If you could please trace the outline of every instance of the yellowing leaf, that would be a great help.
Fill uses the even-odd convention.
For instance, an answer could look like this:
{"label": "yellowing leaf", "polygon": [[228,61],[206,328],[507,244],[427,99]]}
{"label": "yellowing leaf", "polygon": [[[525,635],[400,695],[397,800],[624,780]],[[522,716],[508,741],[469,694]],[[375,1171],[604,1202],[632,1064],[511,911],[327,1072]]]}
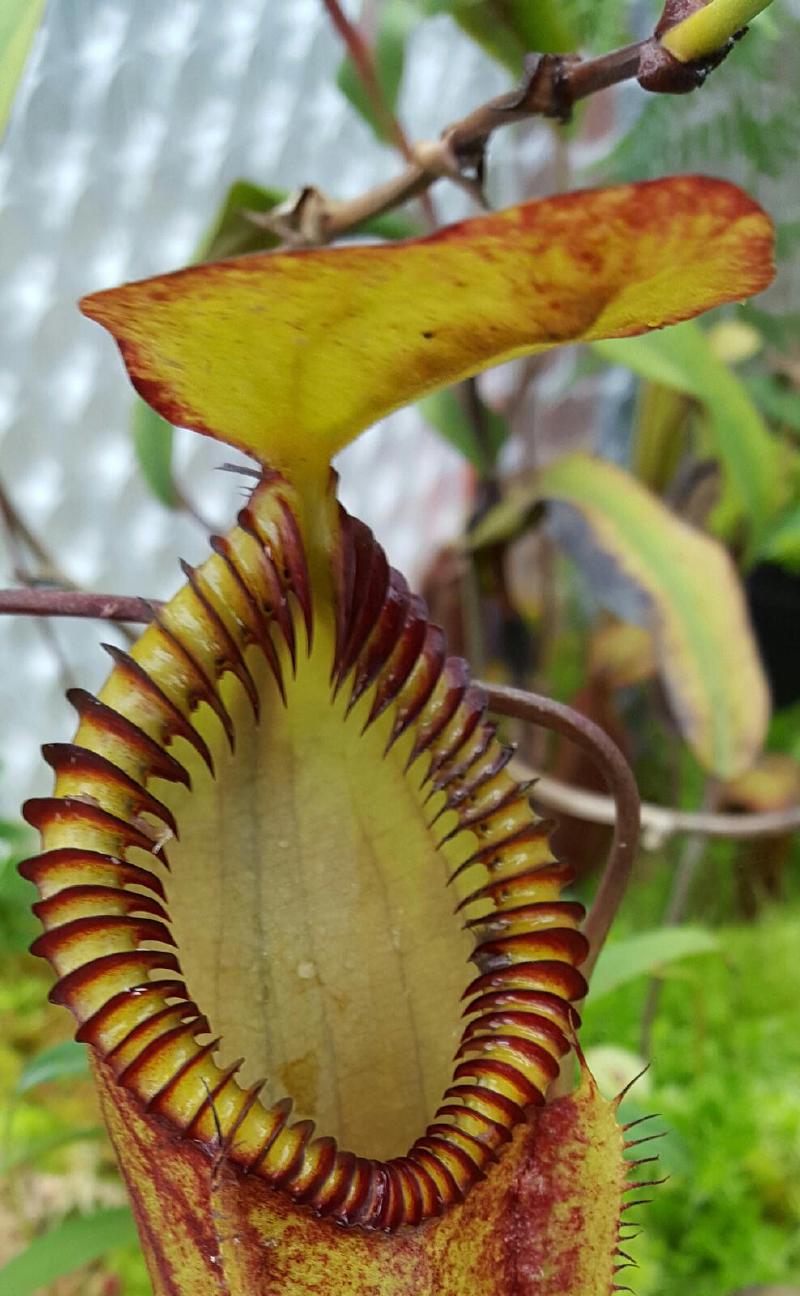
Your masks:
{"label": "yellowing leaf", "polygon": [[565,342],[628,335],[686,318],[715,305],[759,291],[771,280],[771,226],[765,214],[734,185],[698,177],[681,177],[647,184],[568,194],[471,220],[406,244],[278,253],[200,267],[93,295],[82,303],[84,311],[114,333],[137,390],[167,419],[229,442],[289,475],[323,480],[331,456],[368,425],[395,408],[500,361]]}
{"label": "yellowing leaf", "polygon": [[644,627],[624,621],[609,620],[597,628],[591,636],[588,647],[588,674],[591,679],[602,681],[609,689],[620,689],[630,687],[652,677],[656,668],[652,636]]}
{"label": "yellowing leaf", "polygon": [[654,636],[660,669],[681,732],[705,768],[725,779],[747,770],[760,751],[769,717],[769,694],[747,615],[738,575],[726,551],[716,540],[687,526],[628,474],[605,461],[574,453],[557,461],[517,490],[484,520],[471,537],[474,544],[489,543],[514,532],[538,501],[561,500],[577,508],[588,526],[592,545],[626,579],[646,595],[649,627]]}
{"label": "yellowing leaf", "polygon": [[773,752],[763,754],[753,767],[737,778],[729,781],[724,787],[724,800],[727,805],[744,806],[748,811],[765,812],[785,810],[800,803],[800,765],[794,757],[786,753]]}
{"label": "yellowing leaf", "polygon": [[[248,213],[268,213],[283,203],[289,197],[285,190],[267,189],[246,180],[237,180],[230,186],[219,209],[201,240],[192,259],[194,263],[221,259],[275,248],[281,240],[275,232],[248,219]],[[140,400],[136,400],[131,421],[131,429],[136,456],[144,478],[154,495],[168,508],[178,507],[182,502],[175,486],[172,468],[173,426]],[[363,222],[352,233],[390,239],[409,237],[416,232],[413,223],[401,213],[386,213]]]}

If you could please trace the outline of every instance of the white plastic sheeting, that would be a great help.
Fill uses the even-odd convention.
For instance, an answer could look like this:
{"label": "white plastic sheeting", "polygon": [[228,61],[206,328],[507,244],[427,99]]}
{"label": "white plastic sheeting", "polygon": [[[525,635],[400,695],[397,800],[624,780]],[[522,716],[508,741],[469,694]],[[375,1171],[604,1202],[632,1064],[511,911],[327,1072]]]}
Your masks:
{"label": "white plastic sheeting", "polygon": [[[337,91],[334,78],[342,51],[317,0],[60,0],[50,3],[0,153],[0,473],[15,504],[69,577],[87,589],[166,596],[180,583],[177,558],[198,561],[206,552],[205,534],[191,519],[171,514],[152,498],[137,472],[128,429],[132,398],[110,339],[76,312],[75,300],[88,291],[184,265],[230,182],[239,176],[289,188],[311,182],[336,195],[354,194],[394,172],[399,161],[379,144]],[[374,527],[394,562],[415,581],[435,546],[458,530],[464,513],[465,477],[461,460],[406,410],[370,433],[340,457],[343,500]],[[98,640],[118,637],[115,628],[61,620],[53,630],[63,653],[61,664],[37,622],[3,617],[0,621],[0,813],[13,816],[21,799],[50,786],[38,751],[42,741],[69,737],[74,719],[62,696],[66,679],[96,689],[108,668]],[[428,138],[483,99],[505,88],[508,79],[444,18],[424,23],[413,35],[400,115],[413,138]],[[177,438],[180,480],[203,513],[225,528],[234,516],[242,480],[212,469],[232,455],[185,431]],[[531,138],[523,155],[529,174],[548,153],[548,131]],[[503,167],[504,142],[496,150],[495,178],[503,198],[514,192],[515,178]],[[463,196],[438,188],[437,201],[446,217],[464,214]],[[13,582],[13,560],[3,544],[0,580]]]}

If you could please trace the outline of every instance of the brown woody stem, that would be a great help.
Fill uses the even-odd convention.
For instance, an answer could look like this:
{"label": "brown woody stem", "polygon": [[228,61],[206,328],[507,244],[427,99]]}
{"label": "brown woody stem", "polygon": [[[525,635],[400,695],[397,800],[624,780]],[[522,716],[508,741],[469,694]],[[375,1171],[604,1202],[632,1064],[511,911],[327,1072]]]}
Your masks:
{"label": "brown woody stem", "polygon": [[[42,573],[48,572],[63,585],[71,584],[57,568],[52,557],[29,527],[13,503],[3,484],[0,481],[0,516],[9,537],[22,542],[36,560]],[[18,578],[23,579],[21,573]]]}
{"label": "brown woody stem", "polygon": [[[376,74],[372,52],[357,29],[343,13],[339,0],[323,0],[326,9],[346,46],[385,130],[409,163],[399,175],[348,201],[335,201],[320,194],[306,224],[300,217],[291,239],[294,245],[330,243],[369,219],[419,197],[424,202],[429,189],[439,178],[450,178],[482,202],[481,186],[486,145],[495,130],[539,116],[567,121],[576,102],[634,77],[650,92],[682,93],[695,88],[721,59],[725,51],[683,66],[662,46],[661,33],[585,61],[577,54],[530,55],[522,86],[490,100],[444,130],[437,141],[411,144],[384,99]],[[270,223],[262,217],[255,223]]]}
{"label": "brown woody stem", "polygon": [[90,593],[69,589],[35,588],[0,590],[0,614],[18,614],[36,617],[67,616],[138,623],[151,621],[158,602],[134,597]]}
{"label": "brown woody stem", "polygon": [[[490,100],[459,121],[446,128],[438,140],[411,146],[413,161],[397,176],[347,201],[325,201],[327,208],[309,242],[331,242],[365,221],[423,195],[437,180],[446,177],[463,184],[478,198],[483,156],[489,139],[495,130],[537,116],[546,116],[565,120],[577,100],[636,75],[641,53],[648,42],[644,42],[582,63],[576,56],[545,55],[538,59],[532,72],[528,73],[521,87]],[[471,168],[478,178],[470,184],[466,176]]]}
{"label": "brown woody stem", "polygon": [[[348,19],[338,0],[321,0],[333,24],[343,42],[372,104],[373,109],[385,132],[406,161],[412,165],[415,161],[414,150],[400,122],[385,99],[376,68],[372,51],[357,26]],[[428,224],[433,228],[437,226],[436,214],[426,185],[418,193]]]}

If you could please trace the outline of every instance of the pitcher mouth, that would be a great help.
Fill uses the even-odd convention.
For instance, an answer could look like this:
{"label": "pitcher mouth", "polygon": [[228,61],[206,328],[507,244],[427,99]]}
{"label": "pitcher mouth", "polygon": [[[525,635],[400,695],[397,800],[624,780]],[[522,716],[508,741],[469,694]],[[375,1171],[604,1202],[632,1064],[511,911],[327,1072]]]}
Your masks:
{"label": "pitcher mouth", "polygon": [[[462,1199],[544,1097],[573,1036],[576,1014],[571,1005],[587,988],[578,968],[587,951],[580,905],[559,898],[571,872],[550,854],[546,824],[531,811],[526,792],[506,770],[511,751],[497,743],[481,690],[470,684],[465,662],[445,655],[443,636],[365,526],[338,509],[333,569],[318,590],[294,491],[282,476],[265,476],[229,536],[212,540],[213,553],[198,569],[184,568],[188,582],[159,613],[129,654],[111,647],[114,667],[98,698],[76,689],[69,695],[80,719],[75,741],[43,749],[57,776],[54,796],[27,802],[26,819],[42,833],[43,853],[21,866],[41,895],[35,909],[45,929],[32,948],[51,963],[59,979],[50,998],[69,1007],[79,1024],[76,1038],[93,1046],[113,1075],[154,1116],[249,1174],[340,1224],[391,1231],[428,1220]],[[431,852],[445,863],[456,921],[471,935],[477,975],[463,990],[465,1024],[439,1108],[405,1154],[382,1159],[341,1149],[333,1136],[315,1137],[312,1119],[291,1120],[292,1096],[264,1103],[262,1081],[244,1085],[236,1078],[244,1059],[223,1066],[226,1038],[210,1037],[215,1014],[191,997],[191,924],[184,919],[179,940],[170,903],[169,842],[179,843],[197,796],[187,766],[190,749],[214,772],[214,759],[198,716],[209,707],[233,748],[237,729],[220,682],[232,674],[264,727],[264,675],[276,708],[296,705],[287,679],[298,659],[325,652],[326,625],[331,628],[325,694],[356,744],[384,736],[383,760],[394,762],[425,825]],[[184,790],[181,816],[169,806],[169,787]],[[268,671],[253,670],[254,652]]]}

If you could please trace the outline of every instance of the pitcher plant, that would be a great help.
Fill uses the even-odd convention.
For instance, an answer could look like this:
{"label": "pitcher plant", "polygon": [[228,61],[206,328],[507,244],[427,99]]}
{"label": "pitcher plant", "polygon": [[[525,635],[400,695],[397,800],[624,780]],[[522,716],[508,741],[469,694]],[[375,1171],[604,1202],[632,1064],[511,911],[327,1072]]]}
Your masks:
{"label": "pitcher plant", "polygon": [[487,717],[486,698],[366,526],[339,505],[330,457],[387,412],[499,362],[564,343],[639,334],[762,290],[771,278],[771,228],[763,212],[735,186],[698,176],[531,201],[406,243],[247,255],[91,295],[81,308],[115,337],[134,387],[165,418],[245,451],[255,461],[253,489],[235,524],[163,607],[128,653],[111,646],[112,670],[98,695],[72,690],[79,725],[73,741],[44,747],[56,777],[53,796],[28,802],[25,815],[42,835],[42,853],[22,866],[39,891],[37,953],[49,959],[57,978],[51,997],[71,1010],[89,1050],[106,1122],[125,1178],[157,1296],[357,1296],[605,1296],[616,1288],[627,1168],[625,1132],[583,1065],[578,1087],[548,1102],[548,1093],[575,1042],[588,946],[582,907],[564,894],[571,881]]}

